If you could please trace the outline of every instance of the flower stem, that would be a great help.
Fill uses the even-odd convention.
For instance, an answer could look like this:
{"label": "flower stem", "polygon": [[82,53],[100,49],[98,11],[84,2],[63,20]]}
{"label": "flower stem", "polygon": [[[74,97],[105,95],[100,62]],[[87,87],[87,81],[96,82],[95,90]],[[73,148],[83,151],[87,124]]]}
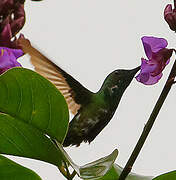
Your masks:
{"label": "flower stem", "polygon": [[68,179],[69,178],[67,172],[66,172],[64,167],[62,166],[57,168],[59,169],[59,170],[66,179]]}
{"label": "flower stem", "polygon": [[75,177],[76,173],[77,174],[75,170],[74,170],[70,177],[71,177],[71,180]]}
{"label": "flower stem", "polygon": [[[64,177],[68,180],[72,180],[76,174],[74,176],[74,173],[70,174],[67,164],[65,160],[63,160],[63,165],[62,166],[58,166],[59,171],[61,172]],[[57,148],[59,148],[58,145],[57,141],[53,139],[50,140],[55,144]]]}
{"label": "flower stem", "polygon": [[163,89],[157,102],[149,118],[137,143],[131,155],[122,172],[118,180],[125,180],[126,176],[127,177],[131,170],[133,165],[137,158],[144,144],[149,133],[150,132],[153,125],[160,110],[171,88],[171,87],[174,83],[174,79],[176,75],[176,61],[175,61],[168,78]]}

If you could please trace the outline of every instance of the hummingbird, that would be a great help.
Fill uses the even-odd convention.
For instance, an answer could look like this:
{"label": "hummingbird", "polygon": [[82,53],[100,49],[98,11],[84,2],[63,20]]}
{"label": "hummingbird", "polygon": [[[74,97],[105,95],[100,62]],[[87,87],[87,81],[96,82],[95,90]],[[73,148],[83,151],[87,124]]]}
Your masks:
{"label": "hummingbird", "polygon": [[140,69],[140,66],[136,68],[129,70],[118,69],[110,73],[105,79],[99,91],[95,93],[90,91],[70,75],[50,60],[38,50],[32,46],[28,39],[22,39],[20,44],[24,53],[28,53],[30,56],[30,60],[34,67],[35,71],[43,76],[55,85],[58,90],[62,93],[68,105],[69,110],[73,113],[74,117],[69,124],[68,132],[62,146],[79,146],[83,142],[92,142],[95,138],[111,120],[118,106],[124,92],[131,82],[135,75]]}

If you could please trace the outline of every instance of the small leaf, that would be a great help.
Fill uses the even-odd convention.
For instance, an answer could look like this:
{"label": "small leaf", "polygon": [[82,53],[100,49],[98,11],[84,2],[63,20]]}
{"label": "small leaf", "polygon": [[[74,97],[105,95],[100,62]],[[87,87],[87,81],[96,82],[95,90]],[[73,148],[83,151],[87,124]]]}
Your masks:
{"label": "small leaf", "polygon": [[62,153],[66,162],[68,162],[76,172],[82,179],[91,179],[100,177],[105,175],[111,168],[118,154],[118,150],[114,150],[111,154],[105,157],[88,164],[87,164],[83,166],[79,166],[75,164],[67,153],[59,143],[57,145],[60,150]]}
{"label": "small leaf", "polygon": [[176,171],[172,171],[167,173],[166,173],[158,176],[153,179],[154,180],[176,180]]}
{"label": "small leaf", "polygon": [[39,130],[38,129],[27,124],[21,121],[6,114],[0,113],[0,153],[2,154],[6,154],[19,156],[31,158],[40,160],[53,164],[60,167],[63,159],[62,152],[59,151],[56,147],[54,143]]}
{"label": "small leaf", "polygon": [[114,150],[111,154],[105,157],[100,159],[93,162],[80,167],[80,177],[84,179],[89,179],[101,177],[105,175],[111,168],[118,154],[118,150]]}
{"label": "small leaf", "polygon": [[58,91],[56,87],[43,77],[35,72],[24,68],[12,68],[2,75],[0,77],[0,111],[9,115],[17,119],[33,126],[39,129],[44,133],[55,139],[59,142],[62,143],[65,137],[67,131],[69,116],[68,108],[65,100],[62,94]]}
{"label": "small leaf", "polygon": [[1,155],[0,156],[0,180],[41,180],[41,179],[36,173],[29,169],[24,167]]}

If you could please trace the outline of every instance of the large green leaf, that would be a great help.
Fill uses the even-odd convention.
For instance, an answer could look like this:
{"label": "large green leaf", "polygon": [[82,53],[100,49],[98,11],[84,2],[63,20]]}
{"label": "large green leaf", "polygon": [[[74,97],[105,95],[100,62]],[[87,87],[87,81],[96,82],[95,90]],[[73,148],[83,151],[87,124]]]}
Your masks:
{"label": "large green leaf", "polygon": [[[97,179],[100,180],[118,180],[118,178],[123,169],[119,166],[119,165],[115,164],[113,166],[107,174],[101,178]],[[127,180],[152,180],[152,177],[150,176],[144,176],[133,173],[130,173],[126,179]]]}
{"label": "large green leaf", "polygon": [[161,175],[154,178],[153,180],[176,180],[176,171],[172,171]]}
{"label": "large green leaf", "polygon": [[62,161],[63,157],[61,152],[56,147],[54,143],[39,130],[36,128],[23,122],[16,118],[14,118],[6,114],[0,113],[0,153],[2,154],[6,154],[20,156],[36,159],[51,163],[57,166],[61,166]]}
{"label": "large green leaf", "polygon": [[0,76],[0,111],[9,115],[19,120],[36,127],[46,134],[53,138],[62,143],[67,131],[68,121],[69,117],[68,108],[64,98],[54,85],[50,83],[50,82],[40,75],[30,70],[22,68],[14,68],[7,71],[7,72]]}
{"label": "large green leaf", "polygon": [[1,155],[0,156],[0,180],[41,180],[41,179],[36,173],[29,169],[24,167]]}

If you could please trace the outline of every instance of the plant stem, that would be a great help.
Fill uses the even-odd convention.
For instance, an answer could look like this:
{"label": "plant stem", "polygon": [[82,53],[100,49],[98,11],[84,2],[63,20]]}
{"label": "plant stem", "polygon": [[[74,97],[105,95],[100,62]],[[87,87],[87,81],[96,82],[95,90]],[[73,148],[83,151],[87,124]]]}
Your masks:
{"label": "plant stem", "polygon": [[70,173],[66,162],[64,160],[64,164],[67,175],[67,179],[70,180],[71,180],[70,175]]}
{"label": "plant stem", "polygon": [[153,125],[160,110],[171,88],[171,87],[174,83],[174,79],[176,75],[176,61],[175,61],[168,78],[163,89],[157,102],[148,120],[138,141],[129,159],[125,166],[125,167],[120,175],[119,179],[117,180],[125,180],[126,176],[127,177],[131,170],[133,165],[137,158],[144,144],[149,133],[150,132]]}
{"label": "plant stem", "polygon": [[64,167],[62,166],[63,167],[58,167],[59,170],[66,179],[68,179],[67,172],[66,172]]}
{"label": "plant stem", "polygon": [[72,180],[76,174],[76,171],[72,171],[74,172],[71,174],[70,173],[66,162],[64,161],[63,160],[64,166],[58,167],[59,170],[62,174],[67,180]]}
{"label": "plant stem", "polygon": [[[63,162],[64,166],[59,166],[61,167],[58,166],[59,171],[61,172],[64,177],[68,180],[72,180],[75,175],[74,176],[71,174],[70,174],[66,161],[63,160]],[[56,140],[52,139],[51,139],[54,144],[55,144],[57,148],[59,148]]]}
{"label": "plant stem", "polygon": [[70,175],[71,179],[72,180],[75,176],[77,174],[75,170],[74,170],[72,174]]}

